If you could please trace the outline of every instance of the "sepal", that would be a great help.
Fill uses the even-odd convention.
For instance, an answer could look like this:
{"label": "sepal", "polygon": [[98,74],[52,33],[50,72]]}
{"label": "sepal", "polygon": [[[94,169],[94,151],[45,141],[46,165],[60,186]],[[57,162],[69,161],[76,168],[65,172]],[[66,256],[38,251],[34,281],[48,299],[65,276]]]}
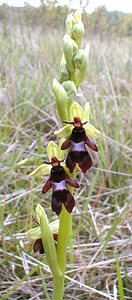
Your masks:
{"label": "sepal", "polygon": [[83,122],[88,121],[89,121],[90,110],[90,106],[88,101],[85,105],[83,113]]}
{"label": "sepal", "polygon": [[71,116],[73,121],[74,117],[80,117],[80,119],[83,119],[83,110],[81,106],[76,102],[73,102],[72,106],[71,104]]}
{"label": "sepal", "polygon": [[41,164],[43,165],[41,165],[29,174],[29,176],[45,176],[50,174],[51,169],[51,165]]}
{"label": "sepal", "polygon": [[101,132],[92,125],[93,124],[87,123],[88,124],[84,125],[84,127],[86,131],[87,134],[92,137],[97,137],[102,134],[101,133]]}
{"label": "sepal", "polygon": [[27,235],[29,239],[33,240],[37,240],[37,239],[41,238],[41,231],[40,226],[36,226],[38,227],[33,228],[26,232]]}
{"label": "sepal", "polygon": [[73,126],[69,124],[63,127],[63,128],[59,130],[54,132],[54,134],[61,138],[65,138],[69,137],[72,131],[73,127]]}
{"label": "sepal", "polygon": [[56,157],[60,160],[64,159],[64,153],[61,149],[61,145],[63,141],[60,141],[59,146],[57,146],[57,144],[52,141],[51,140],[48,144],[47,148],[47,152],[49,160],[50,161],[51,161],[51,157],[55,156]]}

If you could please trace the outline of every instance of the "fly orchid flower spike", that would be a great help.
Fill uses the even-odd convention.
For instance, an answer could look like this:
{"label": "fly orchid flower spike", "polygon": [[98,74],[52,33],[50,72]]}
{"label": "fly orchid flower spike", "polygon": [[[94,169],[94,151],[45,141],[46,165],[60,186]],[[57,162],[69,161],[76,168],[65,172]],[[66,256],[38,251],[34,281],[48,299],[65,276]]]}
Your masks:
{"label": "fly orchid flower spike", "polygon": [[90,110],[88,102],[83,110],[82,108],[78,103],[74,102],[73,103],[71,107],[71,120],[73,121],[64,121],[64,123],[68,124],[60,130],[55,132],[56,135],[67,138],[62,144],[61,149],[64,150],[69,148],[70,146],[70,150],[66,159],[66,165],[70,172],[71,173],[73,172],[76,165],[78,163],[81,170],[85,173],[92,165],[92,160],[87,150],[86,146],[87,146],[94,151],[98,151],[98,149],[96,145],[93,141],[91,141],[87,135],[87,134],[92,137],[96,137],[100,135],[102,133],[101,132],[88,122],[89,118],[89,112]]}
{"label": "fly orchid flower spike", "polygon": [[76,188],[80,188],[77,182],[67,174],[64,168],[60,163],[64,161],[64,153],[61,149],[62,144],[64,140],[62,138],[58,147],[53,141],[49,142],[47,149],[48,156],[49,158],[49,162],[45,162],[29,175],[33,176],[48,175],[50,175],[48,179],[44,185],[42,189],[43,194],[47,193],[52,187],[52,210],[56,212],[57,215],[59,215],[61,211],[62,207],[62,202],[69,213],[71,213],[73,208],[75,205],[75,201],[73,196],[69,190],[67,186],[68,185]]}

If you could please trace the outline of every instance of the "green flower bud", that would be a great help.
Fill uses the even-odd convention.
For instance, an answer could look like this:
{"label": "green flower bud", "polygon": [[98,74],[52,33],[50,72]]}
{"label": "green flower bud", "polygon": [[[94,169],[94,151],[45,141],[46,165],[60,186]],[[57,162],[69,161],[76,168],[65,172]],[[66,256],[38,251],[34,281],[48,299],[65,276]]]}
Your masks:
{"label": "green flower bud", "polygon": [[78,46],[79,48],[81,45],[84,33],[84,26],[82,21],[80,19],[77,24],[73,27],[72,34],[72,38],[74,39]]}
{"label": "green flower bud", "polygon": [[61,83],[65,81],[70,79],[70,76],[66,63],[60,65],[59,76],[59,82]]}
{"label": "green flower bud", "polygon": [[62,84],[62,85],[64,88],[67,94],[67,96],[68,100],[76,96],[77,92],[76,86],[75,85],[73,81],[67,80],[69,81],[64,81]]}
{"label": "green flower bud", "polygon": [[70,76],[67,66],[64,54],[63,53],[60,66],[59,71],[59,82],[61,83],[65,81],[70,79]]}
{"label": "green flower bud", "polygon": [[59,277],[62,275],[59,266],[58,261],[57,254],[53,237],[53,235],[49,226],[49,222],[45,212],[43,208],[40,204],[38,204],[36,210],[38,218],[40,225],[41,231],[41,235],[44,248],[48,263],[49,266],[52,273],[55,278],[58,276]]}
{"label": "green flower bud", "polygon": [[74,57],[74,64],[77,69],[80,69],[80,67],[82,63],[84,57],[85,51],[86,50],[81,49],[80,50],[79,49],[77,53]]}
{"label": "green flower bud", "polygon": [[69,15],[68,16],[65,23],[66,25],[66,29],[68,34],[71,35],[72,31],[72,24],[73,26],[72,22],[73,18],[73,14],[72,13]]}
{"label": "green flower bud", "polygon": [[73,57],[77,54],[78,50],[78,47],[75,41],[73,40],[72,39],[73,49]]}
{"label": "green flower bud", "polygon": [[76,11],[73,16],[73,21],[74,23],[78,23],[81,19],[81,15],[79,11]]}
{"label": "green flower bud", "polygon": [[61,84],[55,79],[53,81],[53,90],[56,97],[56,101],[59,114],[61,120],[64,121],[62,120],[67,120],[67,94],[65,90]]}
{"label": "green flower bud", "polygon": [[89,45],[88,43],[85,49],[83,58],[82,62],[80,66],[80,68],[77,73],[76,76],[76,85],[77,87],[81,84],[85,77],[87,73],[89,60]]}
{"label": "green flower bud", "polygon": [[64,52],[67,65],[68,71],[69,71],[71,76],[71,80],[75,81],[74,80],[74,68],[73,57],[75,54],[78,48],[76,44],[71,38],[68,34],[66,34],[63,39],[64,43]]}

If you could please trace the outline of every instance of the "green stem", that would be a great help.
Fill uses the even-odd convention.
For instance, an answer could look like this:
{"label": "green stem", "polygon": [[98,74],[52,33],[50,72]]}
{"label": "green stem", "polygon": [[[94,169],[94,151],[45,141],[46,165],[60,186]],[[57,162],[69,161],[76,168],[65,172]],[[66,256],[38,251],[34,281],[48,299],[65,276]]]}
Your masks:
{"label": "green stem", "polygon": [[59,267],[62,273],[62,276],[56,277],[54,277],[54,283],[53,296],[52,300],[62,300],[63,298],[64,282],[64,278],[66,262],[66,253],[67,245],[71,228],[71,214],[68,213],[63,204],[62,206],[62,210],[60,216],[60,221],[58,238],[57,245],[57,252]]}
{"label": "green stem", "polygon": [[53,295],[52,300],[61,300],[63,299],[63,295],[64,281],[64,276],[60,277],[58,277],[54,278],[54,284]]}
{"label": "green stem", "polygon": [[57,249],[58,261],[60,269],[63,275],[64,275],[65,271],[66,259],[66,250],[69,237],[71,226],[71,214],[67,212],[63,204],[62,206],[62,210],[60,216],[59,235],[58,233]]}

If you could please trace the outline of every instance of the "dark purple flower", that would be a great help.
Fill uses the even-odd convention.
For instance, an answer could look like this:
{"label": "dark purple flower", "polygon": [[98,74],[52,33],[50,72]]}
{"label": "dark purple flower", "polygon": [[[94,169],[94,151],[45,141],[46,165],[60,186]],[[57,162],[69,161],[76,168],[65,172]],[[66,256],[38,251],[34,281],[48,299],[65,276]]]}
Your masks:
{"label": "dark purple flower", "polygon": [[53,188],[52,197],[52,210],[55,211],[57,215],[59,215],[61,211],[62,207],[62,203],[63,203],[68,212],[71,213],[73,208],[75,205],[75,201],[73,196],[70,192],[67,187],[67,184],[75,188],[79,188],[79,186],[77,182],[72,178],[68,176],[64,169],[60,164],[60,162],[56,157],[52,157],[51,160],[52,167],[49,179],[47,181],[44,185],[42,191],[43,194],[47,193],[49,189]]}
{"label": "dark purple flower", "polygon": [[[80,118],[79,117],[75,117],[73,122],[69,122],[69,123],[69,124],[73,124],[74,127],[71,134],[69,138],[63,142],[61,149],[64,150],[69,148],[70,146],[70,150],[66,159],[66,165],[69,170],[71,173],[73,172],[76,165],[76,163],[78,163],[80,168],[83,172],[84,174],[92,165],[92,160],[87,150],[86,145],[91,149],[97,152],[98,150],[96,144],[91,141],[86,134],[86,132],[84,128],[82,126],[88,122],[82,123]],[[67,122],[63,121],[66,123],[68,123],[68,122]]]}

